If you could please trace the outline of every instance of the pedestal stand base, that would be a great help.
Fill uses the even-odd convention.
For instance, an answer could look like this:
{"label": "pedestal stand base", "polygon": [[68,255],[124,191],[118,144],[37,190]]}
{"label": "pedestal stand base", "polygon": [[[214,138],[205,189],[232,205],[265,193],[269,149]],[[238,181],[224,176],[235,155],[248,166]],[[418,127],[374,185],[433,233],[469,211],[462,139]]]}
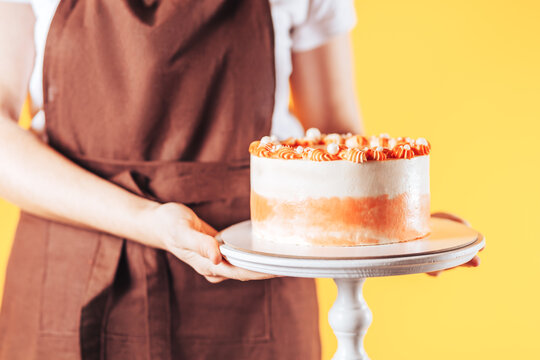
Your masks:
{"label": "pedestal stand base", "polygon": [[337,298],[328,315],[329,322],[338,340],[338,347],[336,352],[332,359],[335,360],[369,360],[369,359],[364,349],[363,342],[365,334],[372,321],[372,314],[368,306],[363,297],[362,290],[365,279],[361,278],[359,279],[334,279],[338,289],[338,293]]}

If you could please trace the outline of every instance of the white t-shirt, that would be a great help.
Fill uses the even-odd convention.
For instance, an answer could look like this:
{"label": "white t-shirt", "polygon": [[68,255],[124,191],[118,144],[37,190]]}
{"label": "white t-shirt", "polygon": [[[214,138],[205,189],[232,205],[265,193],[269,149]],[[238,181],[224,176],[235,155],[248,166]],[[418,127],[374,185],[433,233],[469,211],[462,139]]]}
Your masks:
{"label": "white t-shirt", "polygon": [[[274,29],[274,45],[276,73],[275,103],[272,121],[272,133],[280,138],[303,135],[303,130],[299,122],[289,111],[289,78],[292,71],[291,52],[311,50],[323,44],[333,37],[350,31],[354,26],[356,22],[353,0],[269,0]],[[34,33],[36,54],[35,63],[29,86],[29,91],[32,102],[32,127],[38,131],[43,131],[45,124],[45,117],[42,110],[43,104],[43,91],[42,82],[44,50],[48,32],[52,19],[60,0],[0,0],[2,1],[26,3],[31,4],[36,18]]]}

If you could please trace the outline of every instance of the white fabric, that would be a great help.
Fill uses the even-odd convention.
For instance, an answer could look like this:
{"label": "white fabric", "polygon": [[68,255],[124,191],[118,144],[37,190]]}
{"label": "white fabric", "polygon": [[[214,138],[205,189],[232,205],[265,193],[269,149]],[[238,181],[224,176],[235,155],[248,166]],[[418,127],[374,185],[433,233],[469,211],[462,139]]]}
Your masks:
{"label": "white fabric", "polygon": [[[289,78],[292,71],[291,52],[296,51],[306,51],[322,45],[332,37],[349,31],[354,26],[356,21],[353,0],[269,0],[271,8],[274,30],[276,81],[275,102],[272,123],[272,133],[280,138],[286,138],[290,136],[303,136],[303,129],[299,122],[289,111]],[[35,31],[35,40],[36,56],[35,63],[29,86],[29,90],[32,101],[32,111],[33,115],[32,126],[36,131],[43,131],[45,124],[45,118],[42,110],[43,102],[42,75],[44,50],[49,27],[60,0],[0,0],[5,1],[31,4],[36,18]]]}

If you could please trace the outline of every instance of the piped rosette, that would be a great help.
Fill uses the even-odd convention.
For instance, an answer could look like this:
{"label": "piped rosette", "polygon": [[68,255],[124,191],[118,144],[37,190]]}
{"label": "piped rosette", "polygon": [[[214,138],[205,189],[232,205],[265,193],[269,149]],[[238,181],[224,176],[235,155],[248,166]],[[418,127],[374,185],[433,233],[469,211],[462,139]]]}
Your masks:
{"label": "piped rosette", "polygon": [[405,143],[406,144],[400,144],[395,147],[394,148],[391,153],[393,158],[402,159],[410,159],[414,157],[415,156],[414,152],[409,144]]}
{"label": "piped rosette", "polygon": [[385,150],[382,146],[378,146],[367,150],[367,155],[369,160],[382,161],[387,159],[388,155],[387,155],[390,151],[391,150],[385,151]]}
{"label": "piped rosette", "polygon": [[362,163],[366,161],[367,161],[366,151],[362,150],[358,148],[349,148],[347,149],[342,151],[340,154],[341,159],[356,163]]}
{"label": "piped rosette", "polygon": [[302,159],[302,154],[295,150],[296,149],[290,146],[284,145],[277,149],[276,154],[275,154],[278,158],[283,159],[289,160],[298,159]]}
{"label": "piped rosette", "polygon": [[304,138],[289,138],[280,142],[275,136],[266,136],[259,140],[252,142],[249,147],[249,151],[252,155],[265,158],[292,160],[304,160],[321,162],[326,161],[336,161],[343,160],[355,163],[362,163],[372,161],[384,161],[394,159],[411,159],[415,157],[429,155],[432,146],[425,138],[391,137],[387,134],[381,134],[377,136],[367,136],[348,134],[322,134],[317,128],[311,128],[306,131]]}

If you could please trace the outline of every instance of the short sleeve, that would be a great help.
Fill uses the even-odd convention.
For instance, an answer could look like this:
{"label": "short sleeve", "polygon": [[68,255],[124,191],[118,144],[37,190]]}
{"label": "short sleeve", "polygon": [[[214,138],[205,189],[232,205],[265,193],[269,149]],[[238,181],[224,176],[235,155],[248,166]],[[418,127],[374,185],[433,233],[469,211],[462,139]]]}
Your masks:
{"label": "short sleeve", "polygon": [[353,0],[310,0],[305,21],[293,27],[291,32],[292,42],[292,50],[297,52],[310,50],[323,44],[333,37],[350,31],[356,25],[356,15]]}

